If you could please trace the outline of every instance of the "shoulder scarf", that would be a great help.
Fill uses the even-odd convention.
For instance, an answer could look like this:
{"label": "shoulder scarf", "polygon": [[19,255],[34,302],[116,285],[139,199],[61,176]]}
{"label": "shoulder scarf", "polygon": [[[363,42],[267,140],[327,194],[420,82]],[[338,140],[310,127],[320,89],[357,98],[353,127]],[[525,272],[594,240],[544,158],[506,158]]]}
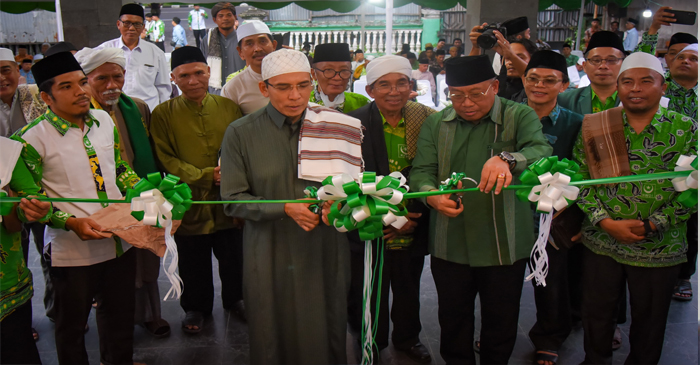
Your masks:
{"label": "shoulder scarf", "polygon": [[208,34],[207,63],[210,67],[210,72],[209,87],[216,89],[222,89],[222,51],[218,27],[217,27],[210,30]]}
{"label": "shoulder scarf", "polygon": [[622,118],[622,106],[593,114],[586,114],[583,121],[582,130],[582,134],[586,156],[586,161],[589,167],[591,178],[595,179],[611,177],[627,176],[631,174],[629,164],[628,153],[625,141],[623,121]]}

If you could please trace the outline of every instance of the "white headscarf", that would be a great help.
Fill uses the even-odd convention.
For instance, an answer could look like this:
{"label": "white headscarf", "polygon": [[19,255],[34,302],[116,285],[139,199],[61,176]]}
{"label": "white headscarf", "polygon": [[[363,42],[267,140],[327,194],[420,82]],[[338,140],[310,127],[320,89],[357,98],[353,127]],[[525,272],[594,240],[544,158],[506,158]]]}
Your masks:
{"label": "white headscarf", "polygon": [[86,47],[76,53],[75,57],[86,75],[90,73],[105,63],[115,63],[125,69],[126,65],[126,61],[123,50],[118,48],[112,48],[94,49]]}
{"label": "white headscarf", "polygon": [[690,44],[680,51],[675,57],[678,57],[681,53],[688,52],[695,52],[697,55],[698,51],[698,43],[692,43],[694,44]]}
{"label": "white headscarf", "polygon": [[399,73],[405,75],[410,79],[411,78],[412,68],[408,59],[401,56],[393,55],[384,55],[373,60],[366,66],[367,82],[368,85],[372,85],[377,80],[387,74],[392,73]]}
{"label": "white headscarf", "polygon": [[311,68],[307,56],[301,52],[283,48],[269,54],[263,58],[261,70],[263,80],[267,80],[275,76],[290,73],[301,72],[310,73]]}

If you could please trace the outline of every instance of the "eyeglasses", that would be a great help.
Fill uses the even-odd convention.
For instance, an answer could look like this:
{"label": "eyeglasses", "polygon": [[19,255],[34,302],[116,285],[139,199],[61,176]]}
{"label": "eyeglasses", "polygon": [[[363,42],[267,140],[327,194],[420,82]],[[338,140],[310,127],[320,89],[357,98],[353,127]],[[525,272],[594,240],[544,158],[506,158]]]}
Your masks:
{"label": "eyeglasses", "polygon": [[453,103],[461,104],[467,99],[475,103],[479,102],[484,100],[492,85],[495,80],[493,80],[484,92],[465,94],[460,93],[458,94],[450,94],[448,95],[450,99]]}
{"label": "eyeglasses", "polygon": [[395,89],[399,92],[405,92],[410,90],[411,86],[409,82],[399,82],[398,84],[394,85],[386,84],[382,84],[374,86],[373,85],[373,89],[380,93],[389,93],[394,89]]}
{"label": "eyeglasses", "polygon": [[332,69],[326,69],[322,70],[317,68],[314,68],[314,70],[321,72],[325,78],[330,79],[334,78],[336,75],[340,75],[341,79],[345,79],[344,80],[348,79],[352,76],[353,72],[350,70],[345,69],[340,71],[336,71]]}
{"label": "eyeglasses", "polygon": [[279,91],[284,92],[291,92],[291,90],[295,88],[300,92],[304,91],[308,89],[312,86],[311,82],[304,82],[296,85],[288,84],[276,84],[274,85],[266,81],[265,80],[265,84]]}
{"label": "eyeglasses", "polygon": [[615,65],[619,63],[624,59],[622,58],[610,57],[605,59],[601,58],[594,58],[586,59],[587,62],[594,66],[599,66],[603,63],[605,63],[608,65]]}
{"label": "eyeglasses", "polygon": [[541,82],[546,86],[549,87],[553,87],[563,80],[560,79],[550,78],[541,79],[534,77],[526,77],[525,80],[528,85],[534,86]]}
{"label": "eyeglasses", "polygon": [[125,28],[128,29],[134,26],[135,29],[140,29],[144,27],[144,23],[142,23],[138,22],[134,23],[127,21],[120,21]]}

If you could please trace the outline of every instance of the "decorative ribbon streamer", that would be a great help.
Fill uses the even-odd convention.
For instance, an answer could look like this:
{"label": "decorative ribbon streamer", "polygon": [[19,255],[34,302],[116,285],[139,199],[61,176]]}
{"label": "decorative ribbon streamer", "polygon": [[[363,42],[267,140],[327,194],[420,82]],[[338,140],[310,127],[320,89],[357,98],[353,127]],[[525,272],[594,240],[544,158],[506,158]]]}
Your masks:
{"label": "decorative ribbon streamer", "polygon": [[672,183],[676,191],[681,192],[677,200],[684,206],[690,208],[698,203],[698,159],[696,155],[690,156],[681,155],[677,161],[677,165],[674,170],[677,171],[692,171],[687,177],[681,177],[672,179]]}
{"label": "decorative ribbon streamer", "polygon": [[538,212],[542,213],[540,220],[540,228],[537,240],[533,246],[529,262],[531,274],[526,277],[526,282],[534,278],[537,285],[546,286],[545,279],[548,273],[548,257],[546,251],[552,219],[553,210],[561,210],[572,204],[578,198],[579,187],[569,186],[569,182],[582,180],[582,175],[577,174],[580,168],[576,163],[565,158],[559,162],[557,155],[550,157],[541,159],[532,164],[521,174],[520,179],[524,184],[531,185],[539,184],[529,189],[520,189],[516,194],[520,200],[536,203]]}
{"label": "decorative ribbon streamer", "polygon": [[372,240],[383,236],[383,226],[390,225],[399,230],[408,220],[405,216],[409,213],[402,204],[405,194],[409,189],[406,183],[406,178],[399,172],[394,172],[387,176],[378,176],[372,171],[359,174],[359,184],[348,174],[330,176],[323,181],[323,185],[317,192],[318,199],[325,201],[330,200],[334,202],[328,215],[328,219],[339,232],[347,232],[357,229],[361,240]]}
{"label": "decorative ribbon streamer", "polygon": [[164,297],[166,301],[171,294],[173,299],[179,299],[183,289],[183,283],[177,272],[179,258],[176,244],[172,235],[172,220],[180,220],[192,204],[192,196],[190,188],[185,184],[177,184],[180,178],[169,174],[163,179],[159,173],[151,173],[134,186],[134,188],[127,191],[126,201],[131,202],[132,216],[148,225],[159,227],[165,226],[165,237],[166,249],[163,259],[164,264],[168,257],[172,257],[168,266],[164,266],[165,275],[171,283],[171,287]]}
{"label": "decorative ribbon streamer", "polygon": [[[306,198],[313,199],[317,199],[318,197],[318,188],[314,186],[309,186],[304,190],[305,196]],[[321,207],[318,203],[315,203],[310,205],[308,209],[315,214],[319,214]]]}

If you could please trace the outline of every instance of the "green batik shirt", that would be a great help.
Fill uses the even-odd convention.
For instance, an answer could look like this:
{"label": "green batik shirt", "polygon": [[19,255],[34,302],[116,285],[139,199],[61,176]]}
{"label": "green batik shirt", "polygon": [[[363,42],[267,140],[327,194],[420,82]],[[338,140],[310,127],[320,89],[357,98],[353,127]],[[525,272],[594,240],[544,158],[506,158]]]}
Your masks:
{"label": "green batik shirt", "polygon": [[670,99],[668,105],[668,109],[690,117],[697,121],[698,99],[697,88],[697,84],[691,89],[686,89],[674,80],[669,76],[666,80],[667,89],[664,96]]}
{"label": "green batik shirt", "polygon": [[[22,231],[12,233],[7,231],[4,224],[0,223],[0,321],[31,299],[33,294],[32,275],[25,262],[21,243],[22,237]],[[11,180],[7,186],[21,197],[40,195],[45,195],[34,182],[24,162],[19,158],[15,165],[12,173]],[[19,218],[23,223],[27,221],[23,210],[17,207],[16,211]],[[51,216],[51,209],[48,214],[40,222],[46,222]]]}
{"label": "green batik shirt", "polygon": [[[391,126],[380,112],[382,119],[384,135],[388,158],[390,172],[400,172],[407,167],[411,166],[412,160],[408,158],[406,136],[406,126],[404,118],[400,120],[396,127]],[[413,240],[412,235],[400,236],[387,242],[387,249],[400,249],[411,244]]]}
{"label": "green batik shirt", "polygon": [[[677,201],[679,193],[675,192],[670,178],[650,181],[619,183],[608,186],[586,186],[581,189],[577,203],[587,216],[582,225],[583,244],[597,254],[608,256],[620,263],[633,266],[650,267],[661,267],[677,265],[686,261],[687,242],[686,237],[686,222],[692,213],[697,211],[697,207],[687,208]],[[638,135],[628,123],[626,115],[623,111],[624,132],[628,151],[631,173],[635,175],[673,171],[680,155],[697,155],[697,122],[688,117],[660,107],[650,124]],[[597,224],[607,218],[618,220],[627,219],[640,220],[649,219],[657,228],[655,234],[633,244],[621,244]],[[579,135],[574,150],[574,159],[581,167],[580,171],[584,179],[591,179],[585,155],[583,138]]]}
{"label": "green batik shirt", "polygon": [[617,90],[611,96],[606,99],[604,104],[595,93],[591,87],[592,103],[592,113],[596,113],[610,109],[615,107],[615,101],[617,97]]}
{"label": "green batik shirt", "polygon": [[[344,102],[334,108],[336,110],[342,113],[348,113],[353,111],[369,103],[370,101],[368,98],[360,94],[349,92],[344,92]],[[309,101],[321,105],[325,105],[318,93],[318,86],[316,86],[310,95]]]}
{"label": "green batik shirt", "polygon": [[[80,127],[54,114],[51,109],[47,109],[46,113],[18,131],[11,138],[24,144],[21,155],[35,182],[41,184],[44,171],[44,163],[43,159],[37,150],[23,139],[23,135],[32,128],[43,121],[49,122],[60,134],[65,135],[69,128],[78,128]],[[113,134],[114,138],[114,155],[116,175],[116,184],[121,193],[132,187],[141,179],[121,157],[119,137],[118,131],[115,125]],[[100,167],[99,160],[85,131],[83,138],[85,149],[92,168],[98,197],[102,199],[108,199],[104,186],[104,179]],[[52,216],[47,225],[53,228],[65,229],[65,223],[72,215],[54,207]],[[95,124],[99,127],[99,121],[89,113],[85,121],[85,128],[90,128]],[[103,207],[108,205],[103,202]]]}

